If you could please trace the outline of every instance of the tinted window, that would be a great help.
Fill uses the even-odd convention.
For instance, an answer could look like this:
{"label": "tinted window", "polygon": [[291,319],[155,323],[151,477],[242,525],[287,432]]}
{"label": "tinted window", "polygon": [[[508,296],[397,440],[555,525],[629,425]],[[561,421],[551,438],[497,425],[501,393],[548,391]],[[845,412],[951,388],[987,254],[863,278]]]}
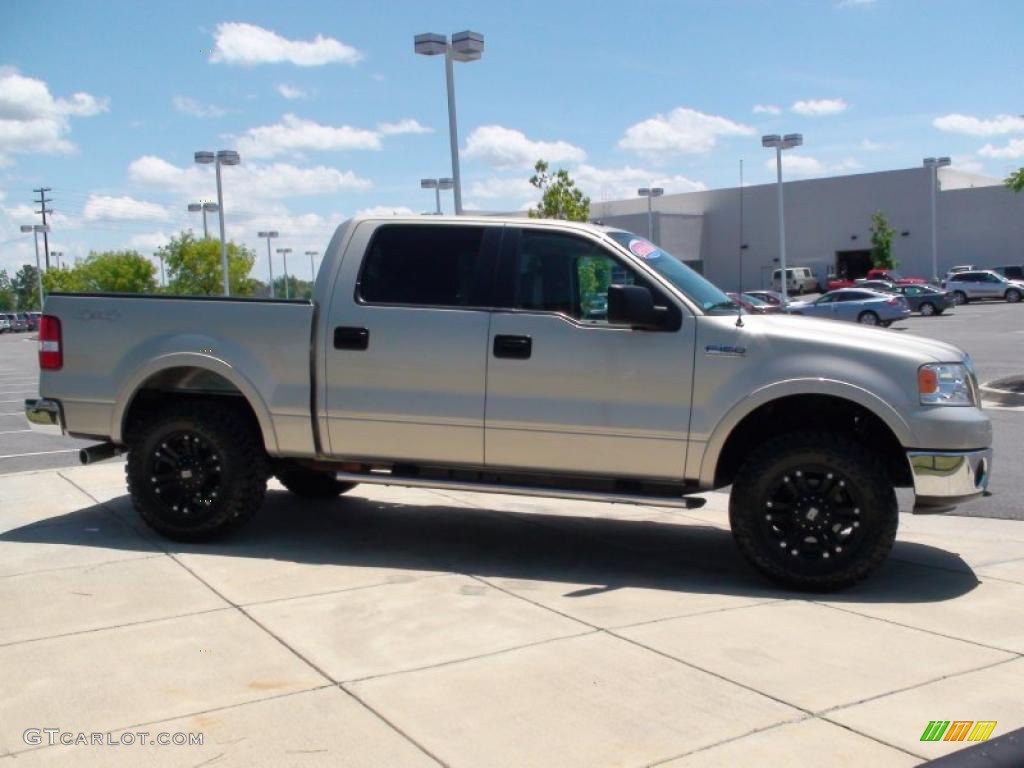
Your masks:
{"label": "tinted window", "polygon": [[485,229],[481,227],[422,225],[394,225],[381,227],[375,235],[367,251],[358,288],[360,298],[365,302],[438,306],[479,306],[484,302],[481,294],[483,263],[481,250]]}
{"label": "tinted window", "polygon": [[875,298],[875,295],[870,293],[859,291],[855,291],[843,295],[843,300],[848,301],[858,301]]}

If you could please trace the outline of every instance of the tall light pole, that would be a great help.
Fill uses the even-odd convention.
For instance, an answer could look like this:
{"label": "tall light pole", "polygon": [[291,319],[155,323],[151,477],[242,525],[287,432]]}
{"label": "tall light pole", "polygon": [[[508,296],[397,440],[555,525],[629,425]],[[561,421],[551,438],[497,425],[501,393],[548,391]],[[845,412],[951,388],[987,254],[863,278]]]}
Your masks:
{"label": "tall light pole", "polygon": [[221,177],[221,165],[231,166],[240,164],[240,155],[234,150],[220,150],[215,154],[209,151],[198,151],[194,153],[195,162],[199,164],[215,164],[220,236],[223,280],[223,292],[225,296],[230,295],[228,261],[225,234],[224,211]]}
{"label": "tall light pole", "polygon": [[160,262],[160,266],[161,286],[166,288],[166,282],[164,266],[164,256],[162,251],[158,251],[155,255],[156,255]]}
{"label": "tall light pole", "polygon": [[948,166],[952,163],[950,157],[928,157],[923,160],[923,165],[928,173],[930,189],[931,224],[931,248],[932,280],[938,282],[937,250],[937,173],[939,168]]}
{"label": "tall light pole", "polygon": [[454,184],[453,179],[449,178],[429,178],[425,179],[421,179],[420,186],[425,189],[434,189],[436,201],[436,214],[441,216],[442,212],[440,197],[440,191],[445,190],[452,189]]}
{"label": "tall light pole", "polygon": [[55,260],[57,270],[60,269],[60,259],[63,257],[64,253],[63,251],[50,250],[50,254]]}
{"label": "tall light pole", "polygon": [[762,146],[766,148],[774,148],[776,152],[777,176],[777,187],[779,236],[780,283],[783,308],[788,301],[788,293],[786,263],[786,250],[782,172],[782,151],[803,145],[803,135],[794,133],[782,136],[776,135],[766,135],[762,137]]}
{"label": "tall light pole", "polygon": [[647,198],[648,228],[648,239],[653,243],[653,221],[652,198],[661,196],[665,193],[663,188],[653,187],[655,188],[642,188],[638,189],[638,195]]}
{"label": "tall light pole", "polygon": [[444,54],[448,103],[449,127],[454,203],[456,216],[462,214],[461,180],[459,165],[457,126],[453,71],[454,61],[466,62],[480,59],[484,49],[484,39],[482,34],[466,30],[452,35],[450,44],[446,35],[431,33],[419,34],[414,37],[414,51],[418,54],[430,56]]}
{"label": "tall light pole", "polygon": [[43,294],[42,271],[40,261],[38,236],[40,232],[45,234],[49,232],[49,225],[21,225],[19,230],[23,233],[33,233],[34,237],[35,252],[37,272],[37,284],[40,312],[43,308],[44,297]]}
{"label": "tall light pole", "polygon": [[267,253],[269,274],[270,298],[275,298],[275,292],[272,262],[271,247],[271,239],[279,237],[278,231],[272,230],[258,232],[258,237],[267,239]]}
{"label": "tall light pole", "polygon": [[318,251],[312,250],[308,250],[304,253],[310,258],[311,276],[311,286],[315,282],[316,274],[314,262],[315,257],[318,255]]}
{"label": "tall light pole", "polygon": [[288,280],[287,261],[287,254],[291,252],[292,248],[276,248],[277,253],[282,255],[283,259],[284,285],[285,284],[286,299],[290,298],[290,289]]}
{"label": "tall light pole", "polygon": [[205,203],[191,203],[187,206],[189,213],[202,212],[203,228],[203,233],[204,239],[208,239],[207,212],[217,212],[220,206],[216,203],[207,202]]}

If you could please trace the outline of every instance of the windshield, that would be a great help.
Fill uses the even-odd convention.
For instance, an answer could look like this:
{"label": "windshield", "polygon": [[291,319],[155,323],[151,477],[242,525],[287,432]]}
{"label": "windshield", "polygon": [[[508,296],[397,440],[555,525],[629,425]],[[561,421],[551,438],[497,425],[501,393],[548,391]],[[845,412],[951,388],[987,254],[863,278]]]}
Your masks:
{"label": "windshield", "polygon": [[646,240],[632,233],[617,230],[606,233],[613,239],[657,272],[700,307],[705,313],[722,314],[736,311],[736,305],[726,294],[694,270],[682,263],[679,259]]}

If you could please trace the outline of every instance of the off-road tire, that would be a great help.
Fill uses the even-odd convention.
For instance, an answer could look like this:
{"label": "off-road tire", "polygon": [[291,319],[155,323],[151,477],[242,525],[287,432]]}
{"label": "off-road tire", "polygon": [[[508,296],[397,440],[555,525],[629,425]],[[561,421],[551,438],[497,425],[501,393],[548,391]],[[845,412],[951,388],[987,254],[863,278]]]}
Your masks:
{"label": "off-road tire", "polygon": [[286,489],[300,497],[312,499],[322,499],[333,498],[354,488],[356,484],[338,481],[335,473],[327,471],[320,471],[294,465],[284,465],[276,468],[275,473],[277,478]]}
{"label": "off-road tire", "polygon": [[[142,419],[131,430],[126,471],[128,487],[135,508],[146,524],[164,536],[179,541],[203,541],[221,537],[238,528],[250,519],[263,503],[268,475],[268,462],[257,426],[245,410],[232,404],[207,400],[181,400],[160,407],[157,413]],[[203,466],[187,470],[202,478],[205,471],[210,483],[201,492],[207,497],[197,502],[193,497],[179,504],[180,512],[173,511],[167,490],[161,491],[158,481],[165,477],[173,484],[176,471],[167,451],[168,444],[183,441],[203,446],[193,463]],[[183,456],[188,452],[178,451],[176,455]]]}
{"label": "off-road tire", "polygon": [[[826,592],[846,588],[864,579],[886,559],[894,543],[898,524],[898,507],[893,485],[881,460],[860,443],[841,435],[818,431],[805,431],[782,435],[764,443],[753,451],[735,476],[729,503],[731,528],[740,551],[759,572],[784,586],[803,591]],[[839,492],[857,500],[856,517],[832,518],[823,510],[822,522],[827,524],[837,519],[854,520],[859,524],[849,528],[852,538],[844,541],[843,551],[837,553],[834,546],[823,547],[829,554],[816,560],[811,550],[807,557],[791,555],[792,540],[803,547],[800,537],[808,535],[800,527],[806,516],[794,514],[788,518],[778,502],[771,508],[768,503],[780,481],[801,469],[825,470],[844,480]]]}

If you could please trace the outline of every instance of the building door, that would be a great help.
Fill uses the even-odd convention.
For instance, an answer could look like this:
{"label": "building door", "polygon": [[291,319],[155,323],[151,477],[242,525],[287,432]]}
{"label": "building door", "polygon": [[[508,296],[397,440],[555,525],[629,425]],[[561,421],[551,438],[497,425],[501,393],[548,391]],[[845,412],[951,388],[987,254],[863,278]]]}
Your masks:
{"label": "building door", "polygon": [[835,251],[835,275],[841,278],[853,280],[865,277],[872,266],[871,249],[859,250]]}

